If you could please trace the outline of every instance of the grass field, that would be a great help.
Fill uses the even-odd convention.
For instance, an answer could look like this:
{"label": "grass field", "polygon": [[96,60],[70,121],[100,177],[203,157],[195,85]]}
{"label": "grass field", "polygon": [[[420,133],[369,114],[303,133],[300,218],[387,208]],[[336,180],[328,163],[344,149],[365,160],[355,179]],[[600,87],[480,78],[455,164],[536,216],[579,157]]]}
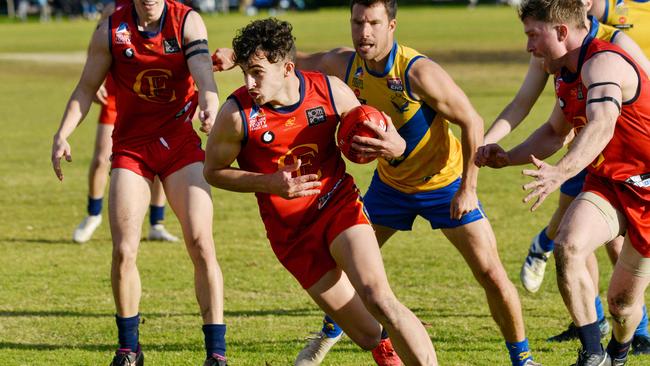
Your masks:
{"label": "grass field", "polygon": [[[82,65],[80,59],[95,24],[89,22],[23,23],[0,22],[0,138],[0,365],[107,365],[116,344],[114,308],[109,281],[111,244],[106,216],[93,241],[80,246],[70,242],[73,227],[85,216],[86,174],[92,151],[97,113],[96,107],[70,139],[74,163],[64,165],[65,181],[59,184],[52,171],[49,160],[52,136],[58,125],[66,101],[79,76]],[[322,314],[277,261],[267,243],[253,195],[214,190],[214,232],[218,258],[224,273],[229,364],[234,365],[291,365],[308,332],[318,330]],[[438,232],[432,232],[424,220],[418,220],[412,232],[400,232],[383,250],[389,278],[398,297],[426,323],[442,365],[509,365],[501,335],[489,314],[484,295],[458,253]],[[484,7],[476,8],[400,8],[397,40],[418,49],[440,62],[464,89],[488,126],[517,90],[527,66],[524,34],[512,8]],[[548,344],[544,339],[564,329],[570,321],[556,287],[553,262],[541,291],[528,295],[519,283],[518,273],[532,236],[544,227],[557,202],[556,194],[533,214],[521,203],[523,178],[518,167],[496,171],[482,170],[478,192],[497,235],[502,261],[521,294],[528,334],[536,359],[549,366],[573,363],[579,343]],[[141,338],[149,365],[200,365],[204,356],[201,323],[193,292],[191,263],[182,245],[143,241],[138,262],[143,284]],[[304,51],[315,51],[350,44],[347,9],[282,15],[294,24],[298,47]],[[228,45],[236,30],[251,19],[233,15],[206,16],[211,48]],[[325,365],[372,365],[372,357],[345,339],[327,357]],[[548,87],[526,125],[504,141],[510,147],[546,119],[554,99]],[[242,82],[239,70],[216,75],[222,100]],[[348,165],[360,187],[368,187],[372,166]],[[611,268],[601,249],[601,292],[604,296]],[[168,209],[167,227],[176,234],[181,232],[177,221]],[[650,357],[630,357],[629,366],[650,365]],[[32,53],[32,61],[20,61],[17,53]]]}

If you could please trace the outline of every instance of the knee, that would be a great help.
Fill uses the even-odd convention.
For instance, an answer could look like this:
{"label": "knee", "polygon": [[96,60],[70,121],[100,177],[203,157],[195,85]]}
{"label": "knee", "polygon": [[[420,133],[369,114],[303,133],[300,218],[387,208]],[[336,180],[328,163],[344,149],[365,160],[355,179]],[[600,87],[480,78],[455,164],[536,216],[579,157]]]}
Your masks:
{"label": "knee", "polygon": [[95,154],[91,162],[91,168],[95,170],[97,170],[108,169],[109,163],[109,157],[101,154]]}
{"label": "knee", "polygon": [[127,268],[135,265],[137,256],[137,247],[133,247],[126,245],[118,245],[120,244],[114,246],[113,251],[113,263],[119,265],[120,268]]}
{"label": "knee", "polygon": [[384,322],[394,323],[397,316],[399,303],[390,290],[383,290],[371,287],[372,286],[366,286],[363,290],[361,296],[367,309],[375,318]]}
{"label": "knee", "polygon": [[512,284],[508,278],[502,266],[497,264],[495,264],[488,267],[475,271],[475,275],[478,281],[484,289],[489,290],[492,292],[496,291],[501,292],[506,291]]}
{"label": "knee", "polygon": [[214,244],[212,240],[207,238],[192,238],[186,242],[187,249],[190,256],[196,265],[197,262],[205,263],[209,263],[216,260],[214,250]]}
{"label": "knee", "polygon": [[564,235],[559,235],[555,243],[554,254],[556,261],[556,266],[558,273],[563,273],[572,268],[572,264],[578,261],[582,258],[582,254],[576,242]]}
{"label": "knee", "polygon": [[632,314],[634,310],[632,302],[630,298],[623,293],[609,293],[608,296],[608,300],[609,310],[614,320],[618,323],[622,325],[625,323],[625,319],[629,318]]}

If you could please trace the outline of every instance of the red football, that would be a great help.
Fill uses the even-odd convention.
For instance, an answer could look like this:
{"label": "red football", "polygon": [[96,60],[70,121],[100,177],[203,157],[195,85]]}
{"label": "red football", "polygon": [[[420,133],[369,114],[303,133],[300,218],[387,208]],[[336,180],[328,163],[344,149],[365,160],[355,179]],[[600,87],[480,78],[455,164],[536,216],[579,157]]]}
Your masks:
{"label": "red football", "polygon": [[341,120],[337,134],[337,139],[338,145],[343,154],[351,161],[356,163],[363,164],[371,162],[375,158],[362,157],[352,152],[351,147],[353,136],[358,136],[376,138],[377,136],[375,132],[363,124],[366,120],[371,122],[385,131],[387,126],[384,116],[380,111],[373,107],[366,105],[361,105],[349,111]]}

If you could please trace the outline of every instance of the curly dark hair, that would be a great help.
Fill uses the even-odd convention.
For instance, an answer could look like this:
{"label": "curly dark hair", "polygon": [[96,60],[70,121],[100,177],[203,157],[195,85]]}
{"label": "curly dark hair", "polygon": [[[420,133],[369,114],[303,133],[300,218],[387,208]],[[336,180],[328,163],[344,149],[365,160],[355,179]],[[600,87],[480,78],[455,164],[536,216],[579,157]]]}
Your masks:
{"label": "curly dark hair", "polygon": [[296,53],[295,42],[295,38],[292,34],[292,25],[285,21],[281,21],[275,18],[269,18],[253,21],[243,28],[239,30],[232,42],[236,63],[241,64],[245,63],[258,51],[263,51],[268,61],[274,63],[284,59],[288,59],[294,61]]}
{"label": "curly dark hair", "polygon": [[353,6],[357,4],[367,7],[369,7],[377,3],[383,4],[387,12],[389,21],[396,18],[397,10],[397,0],[350,0],[350,10],[352,11]]}

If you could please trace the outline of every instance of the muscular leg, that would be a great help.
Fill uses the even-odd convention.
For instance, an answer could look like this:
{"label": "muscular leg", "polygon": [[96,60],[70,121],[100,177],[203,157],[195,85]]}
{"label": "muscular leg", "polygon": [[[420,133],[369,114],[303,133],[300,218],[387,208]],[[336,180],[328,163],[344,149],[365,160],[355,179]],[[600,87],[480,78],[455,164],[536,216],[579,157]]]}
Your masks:
{"label": "muscular leg", "polygon": [[138,309],[141,293],[141,284],[136,262],[141,232],[141,225],[148,207],[151,181],[131,171],[124,169],[114,169],[112,173],[112,181],[110,186],[109,205],[109,215],[113,247],[111,274],[112,287],[118,316],[125,318],[134,316],[138,313]]}
{"label": "muscular leg", "polygon": [[624,237],[622,236],[618,236],[618,237],[608,243],[607,242],[606,248],[608,256],[612,265],[615,266],[622,248],[624,241]]}
{"label": "muscular leg", "polygon": [[608,297],[609,309],[614,320],[613,327],[613,335],[619,343],[630,341],[634,334],[636,328],[640,321],[643,314],[642,308],[644,301],[644,292],[650,282],[650,277],[637,277],[617,262],[609,286]]}
{"label": "muscular leg", "polygon": [[166,178],[163,183],[170,205],[178,218],[183,230],[183,235],[189,255],[194,265],[195,290],[204,324],[217,324],[223,323],[223,280],[221,271],[216,259],[212,230],[213,208],[209,186],[203,177],[203,163],[193,163],[175,172]]}
{"label": "muscular leg", "polygon": [[346,275],[339,269],[335,269],[325,274],[319,281],[307,290],[308,293],[321,309],[325,311],[343,330],[347,336],[362,348],[366,350],[372,350],[377,346],[380,340],[381,326],[373,316],[369,313],[360,297],[355,291]]}
{"label": "muscular leg", "polygon": [[546,233],[549,238],[553,240],[557,236],[557,232],[561,221],[568,208],[571,204],[574,201],[575,197],[568,195],[564,193],[560,193],[559,199],[558,206],[551,218],[546,229]]}
{"label": "muscular leg", "polygon": [[575,325],[579,327],[596,322],[597,318],[593,301],[596,295],[593,281],[587,269],[586,262],[588,256],[592,254],[596,248],[609,240],[611,235],[608,223],[603,217],[601,211],[592,203],[585,200],[575,200],[566,213],[560,225],[555,247],[556,265],[558,286],[564,301],[572,317]]}
{"label": "muscular leg", "polygon": [[487,218],[454,228],[441,229],[444,234],[460,252],[472,271],[474,276],[484,289],[492,316],[496,322],[507,342],[522,342],[526,337],[520,302],[516,288],[508,278],[499,257],[496,245],[496,241],[491,227]]}
{"label": "muscular leg", "polygon": [[350,228],[338,235],[330,245],[330,252],[337,263],[344,271],[369,312],[384,326],[390,336],[396,350],[403,362],[408,365],[436,365],[437,361],[434,349],[426,331],[416,316],[396,299],[388,283],[378,245],[371,227],[366,225],[358,225]]}

